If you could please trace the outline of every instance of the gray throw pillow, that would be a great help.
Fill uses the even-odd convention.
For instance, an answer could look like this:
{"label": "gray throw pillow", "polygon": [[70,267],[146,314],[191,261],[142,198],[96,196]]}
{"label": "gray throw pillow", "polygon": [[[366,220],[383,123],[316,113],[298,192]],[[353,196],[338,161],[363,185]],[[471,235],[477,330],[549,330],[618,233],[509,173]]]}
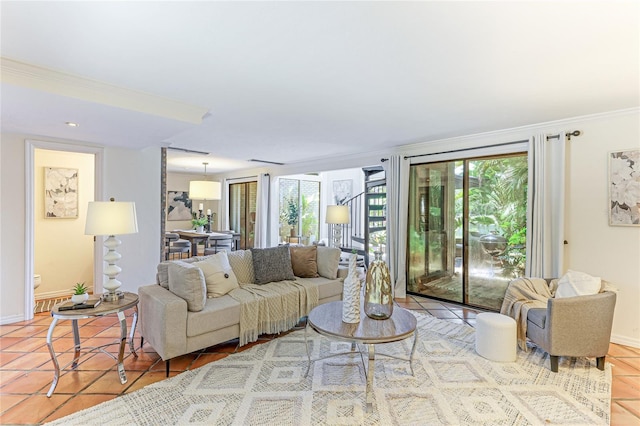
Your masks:
{"label": "gray throw pillow", "polygon": [[265,284],[271,282],[286,280],[296,280],[292,268],[290,252],[288,244],[276,247],[259,249],[251,248],[252,257],[254,272],[254,283],[259,284]]}

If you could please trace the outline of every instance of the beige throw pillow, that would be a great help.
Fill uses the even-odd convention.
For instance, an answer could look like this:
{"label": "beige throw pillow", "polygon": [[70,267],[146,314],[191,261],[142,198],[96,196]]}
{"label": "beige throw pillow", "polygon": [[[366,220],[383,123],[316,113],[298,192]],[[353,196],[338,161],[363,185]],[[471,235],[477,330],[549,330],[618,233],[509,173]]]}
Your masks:
{"label": "beige throw pillow", "polygon": [[[169,288],[168,283],[168,269],[169,265],[178,261],[165,261],[158,264],[157,269],[157,273],[156,278],[158,284],[167,289]],[[180,260],[180,262],[187,263],[192,263],[204,260],[210,256],[196,256]]]}
{"label": "beige throw pillow", "polygon": [[207,294],[207,298],[214,298],[223,296],[232,290],[238,287],[238,281],[231,267],[225,250],[209,257],[205,260],[191,264],[201,269],[203,273],[206,284]]}
{"label": "beige throw pillow", "polygon": [[198,312],[203,309],[206,301],[206,284],[202,270],[197,267],[187,263],[177,261],[168,265],[168,280],[169,290],[186,301],[188,310],[194,312]]}
{"label": "beige throw pillow", "polygon": [[338,271],[341,251],[340,249],[331,247],[317,246],[317,266],[319,275],[329,279],[336,279],[338,275]]}
{"label": "beige throw pillow", "polygon": [[318,277],[317,256],[317,250],[316,246],[290,246],[290,251],[292,267],[295,276],[305,278],[311,278]]}
{"label": "beige throw pillow", "polygon": [[239,283],[242,284],[253,284],[255,279],[254,276],[253,263],[251,250],[235,250],[227,254],[230,265],[236,276]]}

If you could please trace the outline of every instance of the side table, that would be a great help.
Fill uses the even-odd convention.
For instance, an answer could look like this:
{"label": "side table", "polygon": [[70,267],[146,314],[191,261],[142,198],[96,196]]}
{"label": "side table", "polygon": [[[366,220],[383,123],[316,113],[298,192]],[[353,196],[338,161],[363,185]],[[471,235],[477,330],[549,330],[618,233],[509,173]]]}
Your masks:
{"label": "side table", "polygon": [[[78,319],[84,319],[100,317],[111,314],[116,314],[120,323],[121,333],[120,341],[96,347],[89,347],[89,352],[98,351],[108,355],[117,360],[118,373],[121,383],[125,384],[127,380],[123,364],[124,350],[127,337],[127,327],[125,313],[127,309],[134,308],[133,319],[129,339],[131,353],[137,357],[134,347],[133,338],[137,322],[139,296],[134,293],[125,292],[124,297],[116,301],[103,301],[95,308],[76,310],[59,310],[60,305],[67,302],[60,303],[54,306],[51,312],[53,319],[48,331],[46,341],[55,370],[53,381],[46,397],[50,397],[56,388],[60,375],[60,368],[52,341],[53,332],[59,320],[71,320],[74,338],[74,359],[68,364],[61,368],[65,369],[70,364],[74,370],[77,367],[81,349],[78,323]],[[118,358],[103,348],[114,344],[120,344]]]}

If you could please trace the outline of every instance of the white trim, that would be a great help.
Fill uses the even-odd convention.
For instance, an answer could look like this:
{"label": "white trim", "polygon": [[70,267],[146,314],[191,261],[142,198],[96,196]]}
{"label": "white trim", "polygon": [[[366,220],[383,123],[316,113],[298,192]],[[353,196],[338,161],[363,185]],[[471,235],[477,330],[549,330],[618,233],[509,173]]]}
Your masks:
{"label": "white trim", "polygon": [[11,324],[25,320],[33,318],[33,310],[34,308],[32,306],[31,317],[29,318],[25,318],[21,315],[15,315],[3,317],[0,317],[0,325]]}
{"label": "white trim", "polygon": [[3,81],[7,83],[69,97],[158,116],[194,124],[201,124],[203,116],[208,112],[207,108],[189,104],[179,101],[78,76],[3,57],[0,62]]}
{"label": "white trim", "polygon": [[631,347],[638,348],[640,349],[640,339],[633,339],[626,336],[614,335],[612,335],[610,340],[612,344],[613,343]]}
{"label": "white trim", "polygon": [[[95,158],[94,177],[94,199],[101,200],[103,196],[103,172],[104,148],[95,146],[26,139],[25,144],[25,282],[24,317],[17,321],[33,319],[34,303],[35,298],[33,285],[34,265],[34,182],[35,167],[34,163],[35,149],[40,149],[93,154]],[[96,261],[103,258],[103,247],[101,243],[101,238],[97,238],[94,248],[94,292],[102,292],[103,270],[103,261]]]}

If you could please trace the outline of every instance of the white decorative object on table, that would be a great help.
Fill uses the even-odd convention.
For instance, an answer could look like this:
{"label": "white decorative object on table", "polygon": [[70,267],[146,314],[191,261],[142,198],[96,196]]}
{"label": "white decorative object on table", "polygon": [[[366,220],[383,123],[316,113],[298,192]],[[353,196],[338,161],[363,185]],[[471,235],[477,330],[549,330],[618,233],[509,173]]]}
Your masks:
{"label": "white decorative object on table", "polygon": [[360,320],[360,299],[361,281],[356,268],[356,254],[351,254],[349,258],[349,269],[348,274],[343,283],[343,288],[342,321],[346,323],[358,323]]}

